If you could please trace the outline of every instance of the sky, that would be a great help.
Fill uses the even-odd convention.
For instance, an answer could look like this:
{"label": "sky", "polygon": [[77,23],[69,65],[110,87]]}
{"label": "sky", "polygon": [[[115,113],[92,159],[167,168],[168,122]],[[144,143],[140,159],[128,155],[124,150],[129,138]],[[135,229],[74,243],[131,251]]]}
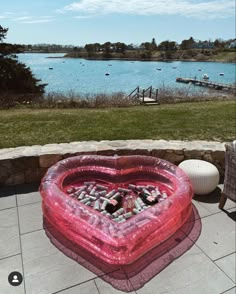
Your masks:
{"label": "sky", "polygon": [[122,42],[129,44],[139,45],[143,42],[151,42],[154,37],[157,44],[166,40],[175,41],[179,43],[183,40],[192,37],[198,40],[214,40],[218,38],[225,40],[235,38],[235,0],[73,0],[0,0],[0,25],[5,28],[9,28],[6,41],[10,43],[25,44],[42,44],[42,43],[81,46],[89,43]]}

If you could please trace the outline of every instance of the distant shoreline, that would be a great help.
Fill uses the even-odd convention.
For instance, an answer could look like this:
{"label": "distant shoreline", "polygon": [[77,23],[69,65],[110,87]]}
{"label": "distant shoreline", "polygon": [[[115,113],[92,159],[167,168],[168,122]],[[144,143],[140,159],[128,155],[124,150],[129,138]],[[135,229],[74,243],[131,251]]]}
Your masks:
{"label": "distant shoreline", "polygon": [[216,53],[217,52],[203,53],[198,50],[178,50],[174,52],[164,52],[160,51],[148,52],[134,52],[136,51],[131,52],[127,51],[122,54],[120,53],[109,53],[109,56],[104,56],[104,53],[96,52],[88,54],[87,52],[75,52],[69,53],[64,56],[66,58],[81,58],[89,60],[114,60],[137,61],[155,61],[162,62],[160,61],[167,62],[178,61],[201,62],[219,62],[236,63],[236,51],[224,51]]}
{"label": "distant shoreline", "polygon": [[79,58],[87,60],[95,60],[93,61],[100,60],[108,61],[111,60],[127,61],[131,61],[136,62],[134,61],[150,62],[154,61],[161,62],[174,62],[178,61],[185,62],[214,62],[231,63],[236,63],[236,61],[212,60],[205,60],[187,59],[141,59],[123,58],[98,58],[80,57],[67,57],[63,56],[65,57],[47,57],[50,58]]}
{"label": "distant shoreline", "polygon": [[[185,62],[210,62],[229,63],[236,63],[236,61],[220,60],[205,60],[187,59],[157,59],[153,58],[149,59],[141,59],[135,58],[137,59],[131,58],[100,58],[102,57],[97,58],[91,57],[85,57],[59,56],[50,56],[45,58],[54,59],[62,59],[66,58],[77,59],[81,59],[99,61],[107,61],[111,60],[112,61],[114,60],[136,62],[136,61],[149,62],[155,61],[160,62],[174,62],[178,61]],[[49,53],[52,54],[54,53]]]}
{"label": "distant shoreline", "polygon": [[113,53],[108,57],[102,56],[101,53],[94,53],[93,56],[88,56],[87,52],[80,52],[82,53],[76,52],[69,53],[53,52],[24,52],[24,54],[65,54],[62,56],[49,56],[46,58],[57,59],[72,58],[90,60],[94,60],[94,61],[98,60],[103,61],[101,60],[107,61],[111,60],[128,61],[132,62],[139,61],[147,62],[151,61],[164,62],[173,62],[177,61],[186,62],[213,62],[232,63],[236,63],[236,51],[228,52],[222,52],[218,54],[209,56],[202,54],[198,54],[194,57],[188,58],[188,51],[187,49],[185,53],[184,51],[185,56],[183,57],[183,53],[177,51],[171,58],[160,57],[161,53],[154,53],[152,57],[147,57],[143,58],[140,54],[129,54],[127,53],[123,54],[119,54]]}

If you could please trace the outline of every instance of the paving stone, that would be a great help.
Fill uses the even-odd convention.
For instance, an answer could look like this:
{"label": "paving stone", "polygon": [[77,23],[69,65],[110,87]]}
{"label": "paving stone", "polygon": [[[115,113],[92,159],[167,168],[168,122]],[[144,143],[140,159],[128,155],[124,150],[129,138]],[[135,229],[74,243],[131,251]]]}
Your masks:
{"label": "paving stone", "polygon": [[17,158],[12,161],[12,166],[15,172],[16,171],[21,171],[28,168],[38,168],[39,166],[38,156],[31,156],[27,157],[23,157]]}
{"label": "paving stone", "polygon": [[202,229],[201,234],[199,238],[196,243],[213,261],[227,255],[232,254],[235,250],[235,242],[236,238],[235,225],[235,221],[229,218],[225,213],[221,212],[221,213],[211,215],[207,217],[201,219],[202,225]]}
{"label": "paving stone", "polygon": [[163,159],[165,158],[165,152],[166,154],[165,150],[160,149],[160,150],[155,149],[151,151],[151,156]]}
{"label": "paving stone", "polygon": [[23,184],[25,182],[25,178],[24,171],[18,172],[19,173],[14,172],[14,168],[12,172],[9,176],[5,181],[5,185],[14,185]]}
{"label": "paving stone", "polygon": [[197,202],[193,197],[192,202],[197,210],[200,217],[201,218],[202,218],[210,215],[214,213],[212,213],[203,206],[201,204],[198,200]]}
{"label": "paving stone", "polygon": [[176,150],[175,148],[174,152],[175,154],[180,155],[184,155],[184,150]]}
{"label": "paving stone", "polygon": [[47,294],[56,292],[92,279],[96,277],[94,274],[86,269],[78,263],[66,256],[53,245],[45,234],[44,230],[29,233],[21,236],[22,248],[22,254],[24,269],[26,289],[26,294]]}
{"label": "paving stone", "polygon": [[19,286],[15,287],[11,286],[8,281],[8,276],[11,272],[16,271],[20,272],[23,276],[22,266],[21,255],[17,255],[0,260],[0,293],[3,294],[25,294],[24,287],[24,282],[22,282]]}
{"label": "paving stone", "polygon": [[212,154],[206,153],[205,153],[202,158],[202,159],[211,163],[215,162],[214,161],[211,155]]}
{"label": "paving stone", "polygon": [[[104,294],[117,294],[126,293],[128,292],[126,290],[125,292],[117,289],[113,287],[108,283],[104,281],[104,280],[100,278],[96,278],[95,281],[96,284],[98,288],[99,292],[99,293]],[[121,285],[123,283],[122,287],[125,287],[124,283],[128,283],[127,287],[128,289],[132,289],[132,286],[130,281],[128,280],[122,280],[120,281]],[[134,291],[130,291],[128,293],[132,294],[136,294],[135,293]]]}
{"label": "paving stone", "polygon": [[39,191],[39,183],[32,183],[30,184],[24,184],[15,186],[16,192],[17,202],[18,206],[20,206],[28,204],[37,202],[41,202],[41,197]]}
{"label": "paving stone", "polygon": [[5,184],[5,183],[12,174],[14,171],[12,165],[12,160],[10,159],[3,159],[5,160],[0,160],[0,186]]}
{"label": "paving stone", "polygon": [[13,196],[3,197],[5,198],[0,198],[0,210],[11,208],[16,207],[16,199],[14,194]]}
{"label": "paving stone", "polygon": [[0,188],[0,210],[16,207],[16,203],[15,190],[13,186],[6,186],[2,188]]}
{"label": "paving stone", "polygon": [[47,144],[43,146],[42,145],[41,152],[42,156],[43,154],[47,155],[48,154],[58,154],[58,153],[60,154],[63,150],[62,146],[58,144]]}
{"label": "paving stone", "polygon": [[232,288],[229,290],[221,294],[235,294],[236,292],[236,287]]}
{"label": "paving stone", "polygon": [[38,203],[28,204],[30,205],[19,206],[18,210],[19,216],[20,233],[23,234],[27,233],[41,229],[43,229],[43,215],[41,202],[36,202]]}
{"label": "paving stone", "polygon": [[28,183],[39,182],[45,174],[47,170],[47,168],[29,168],[24,171],[24,179],[25,179],[24,183]]}
{"label": "paving stone", "polygon": [[58,161],[62,159],[62,155],[54,154],[47,154],[45,155],[40,155],[39,158],[39,163],[40,167],[45,168],[47,168],[53,165],[58,162]]}
{"label": "paving stone", "polygon": [[139,294],[155,294],[159,293],[178,294],[187,294],[185,293],[197,294],[201,293],[208,294],[213,294],[220,293],[234,286],[234,283],[200,250],[197,246],[193,245],[193,247],[173,262],[140,289],[136,291]]}
{"label": "paving stone", "polygon": [[123,147],[127,148],[127,143],[126,142],[121,140],[116,140],[118,141],[110,141],[108,145],[109,146],[117,148]]}
{"label": "paving stone", "polygon": [[192,159],[192,158],[196,159],[200,159],[202,158],[202,154],[200,150],[184,150],[184,153],[185,159]]}
{"label": "paving stone", "polygon": [[234,253],[220,259],[214,262],[224,271],[236,284],[236,253]]}
{"label": "paving stone", "polygon": [[172,163],[177,164],[178,164],[184,160],[184,155],[178,155],[173,152],[172,153],[168,152],[170,153],[166,153],[164,157],[164,159]]}
{"label": "paving stone", "polygon": [[157,140],[116,140],[110,141],[106,140],[101,142],[93,141],[88,141],[54,144],[27,146],[23,146],[15,148],[6,148],[0,151],[0,185],[12,185],[26,182],[30,182],[40,180],[45,171],[38,170],[39,167],[46,169],[62,159],[77,155],[88,154],[94,154],[112,156],[116,154],[121,155],[132,155],[137,154],[164,158],[176,164],[178,164],[185,159],[195,158],[196,159],[204,159],[211,162],[216,165],[222,176],[224,173],[224,158],[225,150],[224,143],[203,141]]}
{"label": "paving stone", "polygon": [[0,213],[0,259],[3,258],[13,255],[19,254],[20,252],[20,244],[19,233],[18,222],[17,209],[15,208],[10,208],[12,209],[1,210]]}
{"label": "paving stone", "polygon": [[32,156],[37,156],[37,158],[40,153],[41,155],[41,152],[42,146],[40,145],[31,145],[33,146],[29,146],[22,151],[23,156],[27,157]]}
{"label": "paving stone", "polygon": [[59,294],[102,294],[104,293],[99,293],[95,284],[94,281],[90,281],[79,285],[63,291],[59,292]]}
{"label": "paving stone", "polygon": [[[196,195],[194,196],[194,200],[198,201],[199,205],[205,208],[209,213],[208,215],[218,213],[222,212],[221,211],[218,207],[221,195],[221,192],[223,188],[223,185],[219,184],[215,190],[209,194],[207,195]],[[227,199],[224,209],[227,210],[236,207],[234,202],[232,200],[228,199]]]}

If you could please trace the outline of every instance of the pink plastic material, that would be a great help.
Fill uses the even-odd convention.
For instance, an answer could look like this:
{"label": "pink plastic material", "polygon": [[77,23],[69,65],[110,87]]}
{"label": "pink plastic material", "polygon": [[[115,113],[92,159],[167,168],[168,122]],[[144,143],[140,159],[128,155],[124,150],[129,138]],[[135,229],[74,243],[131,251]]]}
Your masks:
{"label": "pink plastic material", "polygon": [[[147,156],[99,156],[87,155],[72,157],[61,161],[50,168],[41,183],[40,190],[43,200],[43,209],[44,217],[61,233],[70,240],[86,249],[97,257],[110,264],[127,264],[132,263],[148,251],[167,239],[172,235],[183,225],[190,215],[192,210],[191,200],[193,195],[192,187],[188,177],[180,168],[164,160]],[[122,194],[121,215],[109,214],[104,210],[95,208],[96,201],[103,203],[109,192],[113,190],[116,192],[128,188],[128,193]],[[150,193],[160,190],[158,203],[149,206],[145,205],[140,201],[137,190],[129,189],[133,185]],[[81,203],[81,190],[86,195],[84,199],[88,203]],[[137,199],[142,205],[138,211],[137,207]],[[100,186],[105,187],[105,191]]]}

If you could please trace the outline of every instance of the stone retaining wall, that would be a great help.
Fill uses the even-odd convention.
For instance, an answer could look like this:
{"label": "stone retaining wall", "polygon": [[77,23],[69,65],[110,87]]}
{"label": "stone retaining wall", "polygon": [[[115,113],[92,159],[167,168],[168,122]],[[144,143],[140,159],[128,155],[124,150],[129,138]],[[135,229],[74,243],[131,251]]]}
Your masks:
{"label": "stone retaining wall", "polygon": [[89,154],[106,155],[110,156],[115,155],[147,155],[161,158],[169,161],[177,165],[182,161],[188,159],[202,159],[212,163],[218,168],[221,176],[224,176],[224,160],[225,152],[224,143],[203,141],[176,141],[154,140],[119,140],[115,141],[93,141],[56,144],[50,144],[42,146],[38,145],[14,148],[0,149],[0,186],[7,185],[12,185],[25,183],[38,182],[46,172],[49,167],[62,159],[77,155]]}

